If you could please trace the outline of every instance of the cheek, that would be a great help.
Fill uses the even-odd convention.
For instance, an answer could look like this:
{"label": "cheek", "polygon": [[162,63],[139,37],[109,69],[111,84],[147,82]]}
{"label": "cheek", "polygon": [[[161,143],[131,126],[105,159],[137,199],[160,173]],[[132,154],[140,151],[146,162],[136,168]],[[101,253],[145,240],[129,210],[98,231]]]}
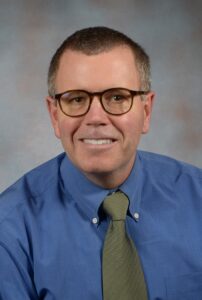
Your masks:
{"label": "cheek", "polygon": [[68,153],[72,151],[72,133],[71,126],[65,121],[61,121],[59,125],[59,129],[60,137],[59,136],[62,145],[65,151],[66,152]]}
{"label": "cheek", "polygon": [[74,135],[77,130],[78,130],[79,126],[79,120],[67,117],[63,118],[61,118],[58,123],[58,130],[60,137],[60,138],[62,142],[69,141],[73,141]]}
{"label": "cheek", "polygon": [[139,140],[139,138],[142,132],[144,124],[144,115],[143,111],[139,110],[141,111],[131,111],[130,115],[123,115],[124,118],[118,123],[117,124],[122,132],[123,136],[132,143],[135,141]]}
{"label": "cheek", "polygon": [[127,133],[126,134],[125,145],[126,151],[130,154],[134,153],[137,149],[142,133],[144,123],[144,119],[138,115],[134,120],[134,122],[130,122]]}
{"label": "cheek", "polygon": [[62,121],[61,121],[59,125],[60,138],[63,144],[64,144],[64,142],[69,140],[70,139],[72,134],[71,133],[71,127],[66,123],[68,122]]}

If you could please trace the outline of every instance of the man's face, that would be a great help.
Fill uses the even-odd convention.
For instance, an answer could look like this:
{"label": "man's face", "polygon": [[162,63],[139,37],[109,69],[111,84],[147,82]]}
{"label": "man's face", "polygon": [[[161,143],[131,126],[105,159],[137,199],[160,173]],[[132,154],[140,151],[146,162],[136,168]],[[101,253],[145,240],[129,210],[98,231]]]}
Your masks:
{"label": "man's face", "polygon": [[[49,96],[47,99],[48,106],[56,136],[60,139],[65,150],[68,156],[75,165],[92,181],[102,186],[110,188],[116,187],[126,179],[130,172],[135,159],[136,151],[139,140],[142,133],[146,133],[149,129],[150,118],[154,93],[149,93],[143,102],[139,96],[134,97],[133,105],[131,109],[128,113],[118,116],[110,115],[104,111],[98,98],[94,97],[90,109],[86,115],[74,118],[64,115],[57,104],[57,107]],[[133,90],[140,90],[140,83],[133,53],[129,48],[120,46],[114,48],[110,51],[88,56],[80,52],[67,50],[62,56],[56,78],[56,83],[57,94],[68,90],[79,89],[91,92],[97,92],[116,87],[121,87]]]}

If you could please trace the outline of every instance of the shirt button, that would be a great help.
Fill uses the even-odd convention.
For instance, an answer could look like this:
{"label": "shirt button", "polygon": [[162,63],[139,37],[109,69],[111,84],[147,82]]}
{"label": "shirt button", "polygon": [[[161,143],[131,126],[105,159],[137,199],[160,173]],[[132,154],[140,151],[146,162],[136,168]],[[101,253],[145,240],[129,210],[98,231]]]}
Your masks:
{"label": "shirt button", "polygon": [[98,222],[98,220],[95,216],[92,220],[93,225],[94,224],[97,224]]}
{"label": "shirt button", "polygon": [[139,213],[135,212],[134,215],[135,220],[137,220],[138,222],[139,218]]}

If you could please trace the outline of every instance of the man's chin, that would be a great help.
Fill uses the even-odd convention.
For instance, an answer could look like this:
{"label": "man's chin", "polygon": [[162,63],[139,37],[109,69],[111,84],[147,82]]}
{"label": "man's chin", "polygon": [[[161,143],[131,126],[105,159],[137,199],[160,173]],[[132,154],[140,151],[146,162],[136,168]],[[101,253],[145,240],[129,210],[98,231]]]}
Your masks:
{"label": "man's chin", "polygon": [[92,176],[90,175],[99,177],[102,176],[106,176],[113,173],[114,170],[108,166],[104,167],[105,166],[101,165],[96,167],[95,166],[91,167],[85,167],[87,166],[81,167],[79,168],[79,166],[77,167],[81,170],[81,172],[87,175]]}
{"label": "man's chin", "polygon": [[96,165],[90,165],[86,164],[78,165],[77,166],[84,175],[89,178],[93,177],[96,178],[101,178],[99,179],[106,177],[112,176],[116,169],[111,165],[109,163],[105,165],[103,162],[99,162],[99,160],[97,160]]}

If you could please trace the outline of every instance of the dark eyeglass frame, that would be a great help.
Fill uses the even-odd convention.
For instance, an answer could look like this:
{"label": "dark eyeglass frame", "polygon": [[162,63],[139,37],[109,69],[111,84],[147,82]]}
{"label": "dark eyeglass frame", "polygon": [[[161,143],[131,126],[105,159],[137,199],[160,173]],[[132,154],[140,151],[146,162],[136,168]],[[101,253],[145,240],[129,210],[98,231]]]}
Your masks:
{"label": "dark eyeglass frame", "polygon": [[[133,100],[135,96],[147,95],[150,92],[148,91],[141,91],[132,90],[125,88],[119,87],[115,87],[117,88],[113,88],[98,92],[89,92],[85,90],[68,90],[64,92],[56,94],[55,93],[54,99],[59,102],[59,106],[62,112],[66,115],[70,117],[79,117],[83,116],[89,112],[87,111],[89,111],[94,97],[97,96],[99,97],[99,100],[101,104],[104,111],[111,115],[116,115],[116,116],[125,114],[130,111],[133,105]],[[115,90],[124,90],[130,93],[131,99],[131,104],[127,111],[122,113],[112,113],[108,111],[105,107],[103,103],[103,95],[107,92],[109,92]],[[89,97],[90,100],[89,103],[87,110],[83,113],[78,115],[70,115],[65,112],[62,107],[61,102],[61,98],[64,94],[72,92],[77,92],[82,92],[86,93]]]}

